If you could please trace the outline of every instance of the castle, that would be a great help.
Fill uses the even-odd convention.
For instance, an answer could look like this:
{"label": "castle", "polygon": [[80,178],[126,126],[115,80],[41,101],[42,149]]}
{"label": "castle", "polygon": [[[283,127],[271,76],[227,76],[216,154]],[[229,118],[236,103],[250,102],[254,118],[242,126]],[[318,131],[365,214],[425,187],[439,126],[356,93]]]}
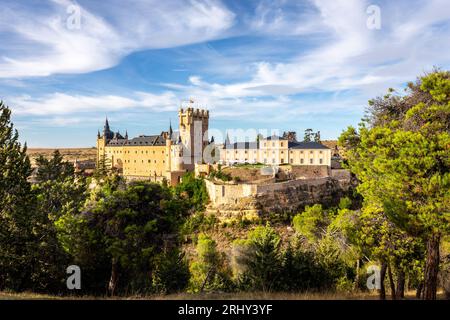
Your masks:
{"label": "castle", "polygon": [[110,128],[107,118],[101,135],[98,131],[97,140],[97,167],[102,163],[108,168],[114,170],[128,179],[144,179],[159,182],[166,180],[171,186],[179,183],[183,174],[194,169],[196,163],[201,163],[204,149],[208,144],[207,135],[209,120],[209,110],[189,108],[179,108],[179,131],[174,133],[171,124],[168,131],[164,131],[157,135],[142,135],[129,139],[127,131],[123,137],[119,132],[113,132]]}
{"label": "castle", "polygon": [[190,101],[190,105],[186,108],[180,108],[178,113],[179,123],[179,131],[174,132],[171,123],[168,131],[164,131],[157,135],[142,135],[129,139],[127,131],[123,137],[119,132],[112,132],[107,118],[102,133],[98,132],[97,139],[97,166],[104,166],[124,176],[129,180],[142,179],[158,182],[167,181],[171,186],[179,183],[184,173],[195,169],[196,165],[205,163],[204,154],[205,148],[209,145],[213,146],[212,151],[220,153],[208,162],[216,162],[227,165],[232,165],[238,163],[261,163],[273,166],[288,164],[294,166],[312,166],[331,167],[331,150],[319,142],[308,141],[298,142],[294,132],[288,132],[281,136],[258,137],[257,142],[241,142],[231,143],[228,137],[223,145],[215,145],[213,138],[208,141],[209,111],[192,107],[193,101]]}

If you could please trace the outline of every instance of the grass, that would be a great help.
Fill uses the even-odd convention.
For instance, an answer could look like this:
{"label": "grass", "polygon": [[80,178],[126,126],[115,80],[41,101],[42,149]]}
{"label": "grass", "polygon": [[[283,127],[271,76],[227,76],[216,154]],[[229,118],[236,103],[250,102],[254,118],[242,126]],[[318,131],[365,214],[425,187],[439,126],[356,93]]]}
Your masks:
{"label": "grass", "polygon": [[[105,299],[110,300],[378,300],[378,296],[376,292],[325,292],[321,293],[313,292],[298,293],[276,292],[251,292],[229,293],[211,293],[193,294],[183,293],[167,295],[134,296],[122,297],[90,296],[59,296],[33,293],[31,292],[18,293],[0,292],[0,300],[60,300],[64,299],[73,300],[101,300]],[[405,300],[416,300],[414,291],[409,291],[405,293]],[[438,292],[438,299],[444,299],[443,292]],[[387,299],[391,298],[387,295]]]}

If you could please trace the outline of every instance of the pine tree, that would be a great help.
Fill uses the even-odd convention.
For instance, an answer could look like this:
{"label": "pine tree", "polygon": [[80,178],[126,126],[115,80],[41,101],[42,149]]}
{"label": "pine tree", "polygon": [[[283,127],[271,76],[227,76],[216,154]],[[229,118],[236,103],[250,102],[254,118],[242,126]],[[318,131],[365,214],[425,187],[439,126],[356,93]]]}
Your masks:
{"label": "pine tree", "polygon": [[26,144],[22,147],[18,139],[18,131],[13,129],[13,125],[10,120],[11,110],[0,101],[0,290],[6,288],[19,290],[25,286],[27,281],[30,277],[30,267],[27,260],[29,246],[28,245],[32,240],[32,226],[30,222],[30,217],[32,214],[29,209],[32,200],[31,193],[31,185],[27,180],[31,173],[31,167],[29,159],[26,154]]}
{"label": "pine tree", "polygon": [[55,150],[51,159],[47,159],[41,155],[36,159],[36,164],[38,168],[36,179],[38,182],[53,181],[64,181],[66,178],[73,177],[74,173],[74,169],[72,165],[68,162],[63,160],[63,156],[60,154],[59,150]]}

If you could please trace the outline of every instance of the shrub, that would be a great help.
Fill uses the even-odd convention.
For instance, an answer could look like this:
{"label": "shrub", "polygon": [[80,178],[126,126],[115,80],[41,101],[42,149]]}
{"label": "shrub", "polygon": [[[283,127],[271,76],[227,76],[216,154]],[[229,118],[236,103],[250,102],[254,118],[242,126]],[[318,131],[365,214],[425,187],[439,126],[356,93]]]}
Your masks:
{"label": "shrub", "polygon": [[155,292],[163,294],[168,294],[183,291],[188,285],[190,276],[188,263],[181,252],[176,248],[159,254],[155,260],[155,268],[153,273],[152,284]]}
{"label": "shrub", "polygon": [[191,263],[190,269],[191,275],[189,287],[189,292],[216,291],[228,291],[232,290],[231,272],[227,266],[224,256],[217,250],[216,242],[209,236],[204,234],[200,234],[198,240],[196,248],[197,254],[196,260]]}
{"label": "shrub", "polygon": [[268,224],[265,226],[259,226],[249,233],[246,240],[235,242],[235,246],[241,246],[240,257],[236,257],[237,263],[244,272],[238,275],[238,280],[241,288],[247,288],[251,290],[257,290],[270,291],[276,288],[276,284],[280,277],[281,261],[279,251],[280,243],[281,239],[274,229]]}

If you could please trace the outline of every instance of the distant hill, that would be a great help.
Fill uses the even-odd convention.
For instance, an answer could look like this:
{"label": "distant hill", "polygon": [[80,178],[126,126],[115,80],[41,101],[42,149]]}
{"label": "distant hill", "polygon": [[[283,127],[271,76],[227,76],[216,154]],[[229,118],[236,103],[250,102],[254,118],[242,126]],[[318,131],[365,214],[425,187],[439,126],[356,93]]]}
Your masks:
{"label": "distant hill", "polygon": [[[73,162],[76,160],[96,160],[96,148],[62,148],[58,149],[63,156],[65,161]],[[31,161],[33,167],[34,165],[34,161],[39,155],[43,155],[45,157],[51,157],[53,153],[56,148],[28,148],[27,153]]]}

